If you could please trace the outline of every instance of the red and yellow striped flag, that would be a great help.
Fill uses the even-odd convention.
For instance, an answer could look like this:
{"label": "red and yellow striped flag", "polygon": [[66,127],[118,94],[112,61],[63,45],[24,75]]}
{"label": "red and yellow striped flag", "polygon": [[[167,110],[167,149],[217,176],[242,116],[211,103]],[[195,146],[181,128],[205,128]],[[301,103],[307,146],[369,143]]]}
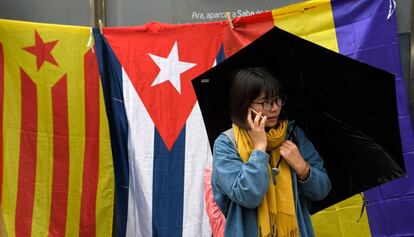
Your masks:
{"label": "red and yellow striped flag", "polygon": [[109,133],[99,76],[96,57],[93,50],[87,46],[90,35],[90,28],[31,23],[5,20],[0,20],[0,186],[0,201],[8,236],[24,237],[31,236],[111,236],[113,210],[114,188],[112,160]]}

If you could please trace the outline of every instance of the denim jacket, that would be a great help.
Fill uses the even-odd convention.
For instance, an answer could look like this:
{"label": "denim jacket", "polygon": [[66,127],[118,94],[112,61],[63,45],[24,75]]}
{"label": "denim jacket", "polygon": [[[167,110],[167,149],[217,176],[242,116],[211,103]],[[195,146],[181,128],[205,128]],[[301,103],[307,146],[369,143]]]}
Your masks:
{"label": "denim jacket", "polygon": [[[254,149],[247,163],[243,163],[231,138],[222,133],[215,141],[213,151],[213,166],[212,183],[214,198],[220,209],[226,217],[225,236],[230,237],[254,237],[258,236],[257,208],[260,204],[268,189],[270,180],[268,174],[267,167],[269,160],[269,155]],[[331,186],[329,178],[326,171],[323,167],[323,161],[301,129],[296,127],[295,131],[296,143],[302,156],[310,165],[310,175],[307,180],[303,181],[298,180],[295,172],[291,168],[297,220],[300,236],[305,237],[310,237],[314,236],[313,229],[310,218],[309,209],[312,201],[321,200],[329,193]],[[288,131],[289,134],[292,126],[290,121]]]}

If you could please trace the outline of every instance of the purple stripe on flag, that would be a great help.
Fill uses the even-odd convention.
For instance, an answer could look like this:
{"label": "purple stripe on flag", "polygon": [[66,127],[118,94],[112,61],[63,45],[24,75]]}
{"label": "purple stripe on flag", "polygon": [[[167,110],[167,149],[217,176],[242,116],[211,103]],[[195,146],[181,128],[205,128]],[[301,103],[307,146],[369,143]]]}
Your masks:
{"label": "purple stripe on flag", "polygon": [[412,124],[409,116],[407,95],[403,84],[399,50],[398,36],[395,18],[395,13],[387,21],[387,17],[389,10],[389,0],[376,1],[368,0],[355,0],[351,1],[337,0],[332,0],[332,6],[339,50],[342,54],[363,62],[380,68],[390,72],[396,75],[396,89],[398,105],[400,130],[405,166],[408,173],[408,178],[399,179],[381,186],[365,192],[365,196],[369,202],[367,209],[368,217],[372,236],[408,236],[414,234],[414,224],[412,226],[414,202],[414,178],[409,174],[410,170],[414,170],[414,134]]}
{"label": "purple stripe on flag", "polygon": [[[412,178],[405,178],[403,179],[399,179],[383,185],[379,188],[376,188],[365,193],[365,195],[369,200],[367,211],[372,236],[413,236],[414,234],[413,222],[414,218],[414,197],[413,182]],[[414,167],[414,152],[405,153],[405,163],[406,167]],[[407,169],[407,173],[408,177],[414,177],[414,169]]]}

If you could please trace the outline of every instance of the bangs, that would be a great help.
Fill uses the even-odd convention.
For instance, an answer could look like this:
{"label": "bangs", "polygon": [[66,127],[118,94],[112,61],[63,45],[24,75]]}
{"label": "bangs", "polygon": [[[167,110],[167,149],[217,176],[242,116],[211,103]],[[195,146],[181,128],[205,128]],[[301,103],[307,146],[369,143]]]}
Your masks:
{"label": "bangs", "polygon": [[250,83],[251,83],[248,89],[250,92],[250,101],[252,101],[263,93],[264,93],[264,99],[266,100],[274,98],[283,94],[283,89],[279,81],[268,71],[263,68],[259,68],[262,70],[254,70],[250,72]]}
{"label": "bangs", "polygon": [[278,96],[282,95],[282,90],[281,86],[275,79],[271,78],[263,78],[263,87],[261,91],[264,92],[265,98],[263,99],[268,100],[274,98]]}

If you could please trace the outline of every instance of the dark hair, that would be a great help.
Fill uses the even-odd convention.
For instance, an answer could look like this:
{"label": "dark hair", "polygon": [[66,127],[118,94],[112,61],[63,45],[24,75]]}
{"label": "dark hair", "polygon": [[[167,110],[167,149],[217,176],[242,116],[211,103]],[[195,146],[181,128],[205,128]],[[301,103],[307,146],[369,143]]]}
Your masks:
{"label": "dark hair", "polygon": [[[284,95],[284,90],[279,80],[274,76],[265,68],[244,68],[246,69],[241,69],[235,72],[231,89],[229,101],[229,111],[232,122],[241,127],[248,129],[247,117],[248,109],[252,101],[255,100],[263,91],[265,94],[265,100],[279,96]],[[281,119],[285,119],[283,113],[283,108],[279,117]]]}

